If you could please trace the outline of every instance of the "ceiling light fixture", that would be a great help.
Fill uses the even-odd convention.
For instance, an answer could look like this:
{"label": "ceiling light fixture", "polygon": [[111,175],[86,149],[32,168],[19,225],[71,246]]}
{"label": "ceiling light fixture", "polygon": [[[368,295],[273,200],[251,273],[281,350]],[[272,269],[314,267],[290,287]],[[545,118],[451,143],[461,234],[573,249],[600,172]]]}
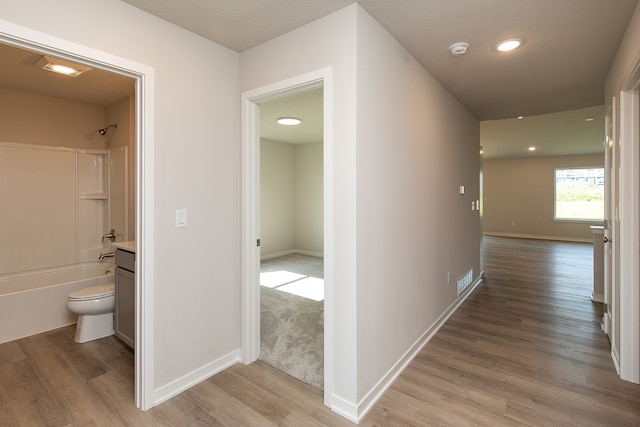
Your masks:
{"label": "ceiling light fixture", "polygon": [[277,123],[281,125],[289,126],[293,126],[301,124],[301,120],[297,118],[293,117],[281,117],[276,120]]}
{"label": "ceiling light fixture", "polygon": [[587,117],[586,116],[585,121],[590,122],[595,120],[595,118],[593,117]]}
{"label": "ceiling light fixture", "polygon": [[536,150],[536,147],[532,146],[530,146],[529,148],[528,146],[528,151],[532,152]]}
{"label": "ceiling light fixture", "polygon": [[453,44],[448,48],[453,56],[460,56],[464,55],[467,51],[469,47],[469,44],[465,42],[458,42]]}
{"label": "ceiling light fixture", "polygon": [[518,116],[517,119],[519,120],[521,120],[525,117],[523,116]]}
{"label": "ceiling light fixture", "polygon": [[36,66],[45,70],[73,77],[76,77],[83,73],[91,70],[91,67],[81,65],[60,59],[50,57],[45,55],[38,59],[34,64]]}
{"label": "ceiling light fixture", "polygon": [[502,52],[506,52],[511,51],[521,46],[523,42],[523,40],[519,38],[514,38],[510,39],[504,40],[498,43],[495,47],[495,49]]}

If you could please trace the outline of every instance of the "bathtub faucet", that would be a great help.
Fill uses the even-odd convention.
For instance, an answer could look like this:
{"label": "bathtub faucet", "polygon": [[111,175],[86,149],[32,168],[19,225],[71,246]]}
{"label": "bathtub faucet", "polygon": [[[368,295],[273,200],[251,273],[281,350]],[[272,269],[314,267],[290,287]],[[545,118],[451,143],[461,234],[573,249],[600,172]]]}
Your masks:
{"label": "bathtub faucet", "polygon": [[113,257],[115,256],[114,252],[109,252],[107,253],[100,253],[99,258],[99,260],[102,260],[106,258]]}
{"label": "bathtub faucet", "polygon": [[104,242],[105,238],[109,239],[112,242],[114,242],[116,238],[116,234],[115,229],[111,229],[109,233],[102,236],[102,242]]}

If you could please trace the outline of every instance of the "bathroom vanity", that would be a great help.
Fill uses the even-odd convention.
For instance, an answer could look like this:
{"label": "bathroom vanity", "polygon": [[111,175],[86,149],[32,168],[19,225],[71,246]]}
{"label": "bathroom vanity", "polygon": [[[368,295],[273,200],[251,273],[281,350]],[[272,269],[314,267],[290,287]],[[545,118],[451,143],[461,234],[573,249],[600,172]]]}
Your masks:
{"label": "bathroom vanity", "polygon": [[135,258],[136,254],[134,241],[113,243],[115,250],[115,295],[116,299],[115,303],[114,326],[116,336],[133,349],[135,346]]}

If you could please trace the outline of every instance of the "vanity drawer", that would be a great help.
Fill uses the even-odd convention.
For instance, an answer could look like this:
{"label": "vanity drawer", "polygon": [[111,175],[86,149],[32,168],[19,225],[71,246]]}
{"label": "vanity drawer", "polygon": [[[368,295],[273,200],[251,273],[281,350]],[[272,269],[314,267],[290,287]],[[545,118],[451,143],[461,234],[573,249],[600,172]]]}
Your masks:
{"label": "vanity drawer", "polygon": [[135,253],[129,252],[123,249],[117,248],[115,252],[115,262],[116,266],[117,266],[130,271],[133,272],[135,271]]}

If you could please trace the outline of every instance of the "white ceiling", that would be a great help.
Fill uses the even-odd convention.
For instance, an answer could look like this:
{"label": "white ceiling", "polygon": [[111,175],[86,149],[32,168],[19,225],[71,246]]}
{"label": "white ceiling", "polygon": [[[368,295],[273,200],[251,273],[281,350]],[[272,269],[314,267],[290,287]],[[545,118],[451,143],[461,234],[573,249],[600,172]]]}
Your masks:
{"label": "white ceiling", "polygon": [[70,77],[43,70],[33,64],[42,57],[42,54],[6,45],[0,43],[0,87],[52,96],[105,107],[135,94],[135,83],[133,79],[100,70],[94,69],[75,77]]}
{"label": "white ceiling", "polygon": [[[481,121],[486,158],[522,155],[522,144],[541,143],[543,139],[556,141],[543,150],[537,150],[536,155],[602,151],[604,128],[601,109],[592,113],[600,130],[589,133],[575,130],[567,113],[551,119],[554,113],[579,110],[604,104],[604,81],[627,25],[639,0],[358,0],[359,4],[383,26]],[[122,0],[128,3],[238,52],[248,49],[356,2],[348,0]],[[39,55],[31,53],[10,52],[0,45],[0,64],[10,71],[0,73],[0,86],[70,98],[98,105],[108,105],[133,93],[133,80],[96,70],[73,80],[41,71],[32,66]],[[498,41],[511,37],[522,37],[525,45],[511,53],[499,53],[492,48]],[[468,54],[454,58],[447,48],[458,40],[470,43]],[[511,134],[529,125],[548,126],[550,119],[554,126],[541,130],[530,129],[520,134]],[[520,115],[530,118],[512,126],[510,119]],[[306,100],[281,101],[290,105],[310,103]],[[323,135],[298,137],[305,140],[319,140]],[[271,139],[284,139],[288,136],[271,134]],[[546,115],[538,120],[529,116]],[[505,131],[495,130],[505,125]]]}
{"label": "white ceiling", "polygon": [[[599,105],[603,105],[603,84],[626,27],[638,0],[358,0],[359,4],[383,26],[480,120],[502,119],[522,115],[530,116]],[[234,50],[241,52],[356,2],[348,0],[123,0],[128,3]],[[500,53],[492,49],[498,41],[512,37],[522,37],[525,43],[523,47],[511,53]],[[448,50],[450,45],[463,40],[471,44],[468,53],[461,57],[453,57]]]}
{"label": "white ceiling", "polygon": [[[307,91],[296,95],[281,98],[260,104],[260,137],[293,144],[297,144],[323,141],[323,88]],[[276,120],[281,117],[295,117],[301,119],[301,124],[294,126],[285,126],[277,124]]]}
{"label": "white ceiling", "polygon": [[[521,119],[515,118],[485,121],[480,122],[481,145],[484,151],[484,159],[560,155],[585,154],[596,154],[604,152],[604,106],[597,106],[543,115],[526,116]],[[534,153],[527,150],[532,146],[536,148]],[[593,118],[593,121],[586,121],[587,118]]]}

